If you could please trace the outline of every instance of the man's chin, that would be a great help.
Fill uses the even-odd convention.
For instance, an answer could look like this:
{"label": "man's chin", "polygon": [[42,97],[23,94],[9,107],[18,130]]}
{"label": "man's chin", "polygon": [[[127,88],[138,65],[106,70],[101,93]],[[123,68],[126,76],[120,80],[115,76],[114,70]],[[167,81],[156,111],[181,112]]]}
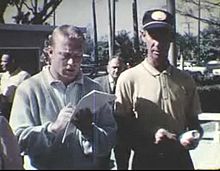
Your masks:
{"label": "man's chin", "polygon": [[76,74],[65,74],[62,76],[66,79],[64,80],[75,80],[76,76]]}

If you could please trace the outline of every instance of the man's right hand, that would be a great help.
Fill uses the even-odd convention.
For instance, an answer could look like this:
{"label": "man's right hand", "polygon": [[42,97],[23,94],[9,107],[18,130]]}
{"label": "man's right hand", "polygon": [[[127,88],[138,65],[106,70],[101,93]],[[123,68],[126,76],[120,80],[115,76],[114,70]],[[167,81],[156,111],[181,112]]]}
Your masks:
{"label": "man's right hand", "polygon": [[158,130],[157,131],[155,134],[155,142],[153,143],[158,144],[161,142],[166,139],[175,140],[177,140],[176,135],[177,134],[174,134],[162,128]]}
{"label": "man's right hand", "polygon": [[48,127],[48,132],[54,133],[57,134],[63,130],[64,130],[67,124],[71,119],[74,109],[74,108],[70,103],[62,109],[61,110],[55,122],[50,124]]}

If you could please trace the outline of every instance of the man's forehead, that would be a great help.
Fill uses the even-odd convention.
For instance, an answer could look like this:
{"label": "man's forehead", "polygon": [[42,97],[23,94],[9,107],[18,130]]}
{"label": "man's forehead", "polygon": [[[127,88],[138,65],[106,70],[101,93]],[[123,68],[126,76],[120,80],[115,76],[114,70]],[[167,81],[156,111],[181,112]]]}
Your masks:
{"label": "man's forehead", "polygon": [[156,28],[152,29],[149,29],[145,31],[148,32],[150,34],[156,34],[161,35],[161,34],[165,36],[164,34],[169,35],[172,33],[169,29],[163,28]]}
{"label": "man's forehead", "polygon": [[10,60],[10,56],[8,54],[4,54],[3,56],[2,54],[1,60],[4,61],[9,61]]}
{"label": "man's forehead", "polygon": [[54,45],[55,48],[62,49],[68,51],[68,50],[75,51],[83,51],[84,47],[84,45],[81,41],[77,40],[65,39],[59,39],[59,40],[57,39]]}
{"label": "man's forehead", "polygon": [[111,60],[109,64],[111,67],[119,67],[123,65],[123,62],[120,60],[116,58],[115,58]]}

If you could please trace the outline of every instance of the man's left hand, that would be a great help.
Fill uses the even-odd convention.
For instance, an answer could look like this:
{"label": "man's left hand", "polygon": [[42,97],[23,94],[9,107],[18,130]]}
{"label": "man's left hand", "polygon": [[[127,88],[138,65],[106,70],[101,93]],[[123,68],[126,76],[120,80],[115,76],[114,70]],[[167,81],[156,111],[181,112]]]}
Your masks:
{"label": "man's left hand", "polygon": [[87,109],[82,109],[77,112],[74,118],[75,119],[71,121],[76,125],[76,127],[82,131],[82,133],[89,134],[92,132],[92,128],[93,116],[92,111],[91,113],[90,109],[86,108]]}

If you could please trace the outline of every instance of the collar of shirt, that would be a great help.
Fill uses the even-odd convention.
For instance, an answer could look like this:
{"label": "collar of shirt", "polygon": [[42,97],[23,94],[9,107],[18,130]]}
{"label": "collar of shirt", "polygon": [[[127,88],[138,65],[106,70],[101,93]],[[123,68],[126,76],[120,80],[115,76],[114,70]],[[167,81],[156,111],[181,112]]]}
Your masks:
{"label": "collar of shirt", "polygon": [[[46,67],[45,67],[43,71],[46,73],[46,76],[50,85],[57,84],[58,83],[62,83],[63,85],[62,81],[54,79],[49,70],[50,68],[50,66]],[[84,80],[83,74],[82,71],[80,71],[75,81],[74,81],[70,84],[83,84]]]}
{"label": "collar of shirt", "polygon": [[109,77],[108,75],[110,85],[111,91],[114,91],[114,87],[117,86],[114,84],[116,84],[112,76],[109,74]]}
{"label": "collar of shirt", "polygon": [[166,70],[165,70],[161,72],[156,69],[150,64],[149,63],[147,60],[144,60],[142,63],[143,67],[153,76],[159,76],[160,74],[164,74],[171,75],[172,73],[172,67],[169,63],[169,65]]}
{"label": "collar of shirt", "polygon": [[8,70],[5,74],[7,75],[7,77],[11,77],[18,74],[21,70],[21,68],[17,68],[15,71],[10,74]]}
{"label": "collar of shirt", "polygon": [[115,82],[111,75],[109,73],[109,76],[108,76],[110,84],[113,84],[114,86]]}

